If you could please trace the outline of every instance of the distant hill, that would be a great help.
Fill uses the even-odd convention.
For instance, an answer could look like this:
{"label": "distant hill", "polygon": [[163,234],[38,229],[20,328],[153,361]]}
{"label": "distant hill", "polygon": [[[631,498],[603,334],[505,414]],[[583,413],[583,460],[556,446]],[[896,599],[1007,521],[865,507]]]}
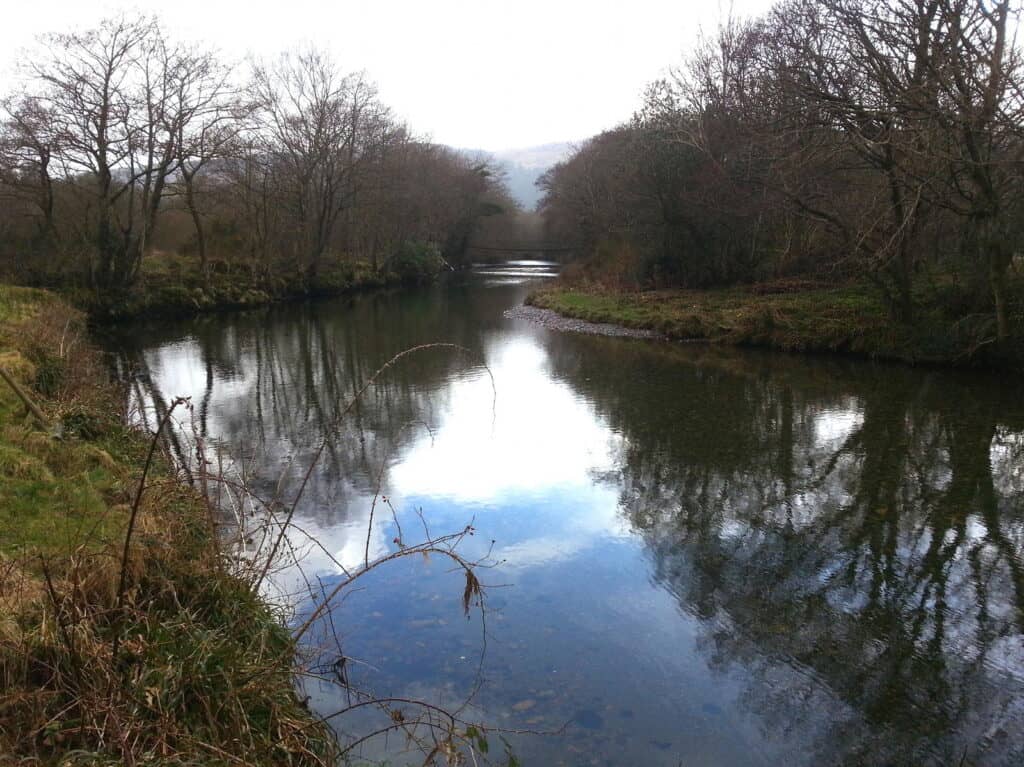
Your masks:
{"label": "distant hill", "polygon": [[507,184],[512,195],[527,210],[533,210],[541,197],[541,191],[534,186],[538,178],[549,168],[570,155],[573,149],[573,144],[566,142],[555,142],[537,146],[504,150],[493,152],[478,150],[462,150],[474,156],[485,156],[496,160],[505,171]]}

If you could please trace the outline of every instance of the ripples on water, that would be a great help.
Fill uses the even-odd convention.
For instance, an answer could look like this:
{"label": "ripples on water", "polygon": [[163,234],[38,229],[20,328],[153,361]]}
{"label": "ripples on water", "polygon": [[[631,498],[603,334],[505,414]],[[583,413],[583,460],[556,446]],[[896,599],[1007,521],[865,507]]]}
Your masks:
{"label": "ripples on water", "polygon": [[[143,402],[190,394],[196,406],[196,428],[208,441],[249,462],[270,493],[283,473],[295,481],[340,403],[393,353],[420,343],[450,340],[479,353],[495,379],[474,358],[437,352],[406,361],[375,386],[319,466],[298,519],[346,567],[363,561],[370,504],[379,475],[409,538],[420,509],[434,532],[457,529],[472,519],[478,531],[466,553],[481,554],[493,538],[498,566],[482,574],[491,585],[485,681],[471,712],[500,727],[546,729],[571,722],[563,737],[513,739],[526,765],[1024,764],[1024,411],[1017,382],[867,363],[561,334],[501,315],[554,267],[526,261],[482,268],[440,287],[213,317],[151,328],[111,342],[123,363],[139,369],[134,396]],[[482,627],[460,613],[461,580],[441,562],[416,560],[376,573],[332,613],[354,684],[449,703],[461,699],[475,682]],[[393,550],[396,530],[390,516],[377,514],[369,534],[370,556]],[[346,693],[335,685],[306,686],[316,708],[326,714],[344,705]],[[312,549],[304,564],[327,588],[339,578],[336,566]],[[370,757],[401,747],[394,739],[367,744]],[[337,727],[351,733],[367,723],[345,719]]]}

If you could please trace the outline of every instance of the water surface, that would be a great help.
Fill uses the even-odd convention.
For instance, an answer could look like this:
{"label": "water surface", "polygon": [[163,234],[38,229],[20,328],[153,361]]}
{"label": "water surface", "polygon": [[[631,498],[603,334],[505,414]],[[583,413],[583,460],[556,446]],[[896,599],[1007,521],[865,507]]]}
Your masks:
{"label": "water surface", "polygon": [[[302,568],[317,590],[338,582],[341,569],[396,549],[397,522],[380,502],[366,535],[377,485],[394,507],[406,542],[423,535],[422,517],[434,534],[475,526],[462,551],[497,563],[480,573],[487,591],[485,678],[467,713],[508,729],[549,730],[570,723],[561,736],[509,738],[527,765],[1020,764],[1024,762],[1024,415],[1019,380],[826,358],[564,334],[503,317],[544,273],[544,265],[522,262],[481,269],[441,285],[150,326],[110,340],[135,379],[135,396],[150,406],[178,395],[192,396],[196,432],[252,473],[266,492],[293,487],[336,415],[355,389],[397,351],[442,340],[471,351],[434,350],[403,360],[373,385],[325,452],[297,512],[296,523],[331,555],[306,544]],[[484,640],[479,613],[465,619],[460,602],[463,580],[444,561],[415,559],[376,572],[334,609],[315,635],[341,643],[350,685],[453,705],[475,688]],[[324,715],[344,707],[349,695],[339,685],[309,682],[305,690]],[[403,740],[369,741],[362,754],[403,763]],[[363,732],[368,722],[346,715],[332,720],[342,733]]]}

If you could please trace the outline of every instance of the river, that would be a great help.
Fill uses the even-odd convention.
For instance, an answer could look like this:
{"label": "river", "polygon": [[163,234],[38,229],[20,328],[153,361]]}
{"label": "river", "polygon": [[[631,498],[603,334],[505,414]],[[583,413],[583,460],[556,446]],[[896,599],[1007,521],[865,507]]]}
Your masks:
{"label": "river", "polygon": [[[485,622],[477,608],[463,615],[464,577],[439,557],[404,559],[375,571],[336,604],[308,642],[346,655],[345,678],[351,686],[453,706],[476,690],[466,715],[508,730],[563,731],[559,734],[507,736],[524,765],[1007,765],[1024,763],[1024,401],[1019,380],[842,359],[562,333],[503,315],[551,272],[545,263],[519,262],[455,276],[441,285],[139,326],[113,334],[106,342],[133,379],[133,401],[146,407],[179,395],[192,397],[194,432],[265,494],[293,492],[325,432],[356,389],[397,351],[443,341],[468,349],[432,348],[403,359],[372,384],[326,449],[295,512],[300,565],[274,574],[276,588],[295,595],[298,618],[349,569],[422,538],[475,527],[459,549],[469,558],[484,557]],[[306,680],[302,685],[316,710],[326,715],[345,707],[352,694],[339,684]],[[365,742],[361,755],[418,764],[395,734]],[[331,719],[341,733],[362,733],[374,723],[360,710]]]}

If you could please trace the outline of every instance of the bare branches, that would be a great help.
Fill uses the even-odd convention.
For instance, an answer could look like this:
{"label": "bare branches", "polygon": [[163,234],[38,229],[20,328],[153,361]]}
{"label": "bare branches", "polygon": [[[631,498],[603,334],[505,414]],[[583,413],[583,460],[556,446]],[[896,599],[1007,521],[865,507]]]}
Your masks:
{"label": "bare branches", "polygon": [[[45,140],[37,133],[23,133],[32,139],[21,142],[33,148],[44,191],[49,190],[57,175],[88,203],[82,233],[93,260],[91,269],[97,288],[119,289],[134,283],[156,225],[166,187],[185,159],[196,153],[194,134],[204,132],[197,124],[209,124],[211,113],[225,113],[227,70],[209,53],[170,42],[155,19],[123,16],[105,20],[92,30],[45,37],[44,51],[29,65],[28,80],[33,88],[28,104],[36,111],[47,115],[51,139]],[[52,214],[52,201],[44,197],[40,207]],[[58,171],[50,167],[55,158]]]}
{"label": "bare branches", "polygon": [[575,156],[546,174],[544,210],[549,222],[582,242],[591,262],[583,267],[584,277],[637,286],[725,284],[775,278],[798,272],[819,272],[833,279],[860,278],[878,286],[895,322],[915,323],[915,285],[923,273],[960,271],[990,281],[999,339],[1009,334],[1005,275],[1024,237],[1020,226],[1024,151],[1024,73],[1021,50],[1011,31],[1020,8],[1010,0],[982,3],[953,0],[786,0],[755,21],[725,18],[714,34],[702,38],[682,66],[649,87],[634,120],[587,142]]}
{"label": "bare branches", "polygon": [[[46,36],[23,69],[19,94],[0,94],[0,198],[16,203],[0,213],[0,257],[31,256],[33,270],[50,281],[73,282],[95,289],[98,305],[114,304],[143,279],[143,259],[175,249],[183,256],[195,252],[203,279],[210,277],[213,264],[246,262],[256,289],[272,293],[279,280],[295,281],[294,292],[338,289],[368,262],[374,274],[411,279],[423,276],[394,257],[413,245],[439,254],[423,263],[425,276],[434,277],[444,264],[463,264],[477,222],[495,213],[516,210],[499,173],[471,158],[419,138],[380,101],[375,85],[365,73],[345,71],[324,52],[308,48],[238,70],[209,50],[171,38],[154,17],[123,15],[101,21],[94,29]],[[176,208],[186,214],[194,235],[183,234],[179,220],[163,214]]]}
{"label": "bare branches", "polygon": [[[326,630],[336,647],[317,651],[335,659],[325,667],[334,683],[342,686],[350,700],[349,706],[325,716],[323,722],[369,707],[382,712],[391,722],[384,730],[361,733],[341,743],[346,752],[353,752],[377,734],[399,730],[430,764],[442,759],[455,764],[459,755],[485,742],[484,729],[463,714],[482,682],[483,655],[486,650],[485,589],[477,570],[490,566],[490,548],[471,558],[459,551],[475,531],[471,523],[456,532],[433,536],[422,512],[418,511],[425,538],[418,542],[408,541],[391,499],[381,494],[379,479],[375,489],[374,507],[378,501],[389,509],[398,534],[391,550],[373,557],[368,546],[357,568],[342,562],[295,521],[299,505],[322,458],[345,420],[368,390],[395,365],[412,354],[441,350],[468,352],[455,344],[426,344],[395,355],[358,386],[354,394],[338,409],[296,481],[294,494],[286,504],[281,500],[289,485],[279,482],[274,497],[263,497],[250,489],[252,479],[243,472],[210,471],[222,462],[211,460],[204,454],[205,441],[195,423],[191,426],[198,465],[193,472],[216,515],[218,502],[238,520],[238,531],[224,543],[258,541],[243,559],[237,559],[230,571],[258,590],[272,569],[306,581],[306,591],[299,591],[304,606],[301,623],[291,629],[291,641],[285,651],[290,655],[309,644],[314,628]],[[467,618],[475,606],[480,611],[483,642],[477,678],[464,703],[454,708],[412,698],[378,697],[371,691],[353,686],[347,671],[359,662],[344,653],[334,623],[334,612],[350,594],[360,591],[360,583],[372,572],[407,558],[414,561],[427,557],[438,558],[451,564],[461,574],[462,588],[457,598]],[[334,583],[326,583],[318,575],[305,573],[302,558],[311,547],[333,564],[339,576]],[[276,666],[268,665],[241,681],[244,686],[258,683],[261,676]],[[159,428],[171,422],[172,407],[162,407]],[[325,678],[299,667],[298,675]],[[373,517],[366,521],[369,535],[375,523]],[[248,521],[253,519],[259,527],[254,529]],[[179,426],[187,434],[189,424]],[[411,420],[406,427],[420,423]],[[182,456],[192,451],[181,449]]]}
{"label": "bare branches", "polygon": [[378,145],[377,136],[388,133],[394,122],[387,108],[379,102],[375,88],[362,73],[343,74],[327,54],[308,49],[295,55],[284,54],[273,64],[260,64],[255,67],[252,87],[254,99],[260,106],[258,135],[263,149],[286,173],[283,186],[287,203],[297,220],[301,251],[297,254],[309,275],[314,277],[335,234],[342,212],[353,204]]}

